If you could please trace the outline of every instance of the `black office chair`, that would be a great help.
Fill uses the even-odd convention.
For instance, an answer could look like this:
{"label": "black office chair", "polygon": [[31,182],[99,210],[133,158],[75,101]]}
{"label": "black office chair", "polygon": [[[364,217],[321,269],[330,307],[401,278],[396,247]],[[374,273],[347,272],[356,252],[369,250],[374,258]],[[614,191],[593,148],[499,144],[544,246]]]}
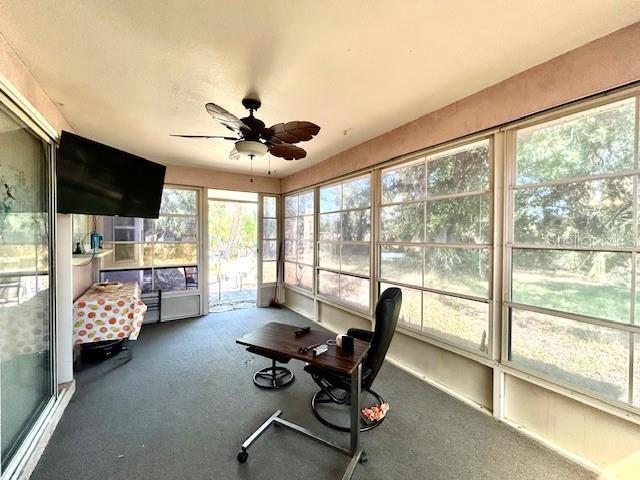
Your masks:
{"label": "black office chair", "polygon": [[[357,339],[370,343],[370,349],[363,364],[362,381],[362,389],[375,397],[378,403],[384,403],[384,399],[377,393],[373,391],[371,387],[382,365],[395,331],[402,301],[402,291],[398,288],[393,287],[387,289],[380,296],[376,307],[375,318],[376,316],[375,328],[373,332],[353,328],[348,330],[347,334]],[[313,413],[321,423],[337,430],[346,432],[350,431],[349,427],[339,426],[322,417],[318,410],[318,404],[331,403],[342,405],[348,405],[350,400],[350,377],[336,374],[308,364],[305,369],[322,389],[314,395],[311,402]],[[384,419],[374,422],[368,422],[361,418],[362,425],[359,431],[368,431],[378,426]]]}
{"label": "black office chair", "polygon": [[288,363],[291,358],[284,356],[274,356],[273,354],[264,352],[259,349],[250,347],[246,351],[272,359],[272,365],[257,371],[253,377],[253,381],[256,386],[262,389],[271,390],[278,390],[291,384],[295,378],[293,372],[288,368],[276,365],[276,362],[283,363]]}

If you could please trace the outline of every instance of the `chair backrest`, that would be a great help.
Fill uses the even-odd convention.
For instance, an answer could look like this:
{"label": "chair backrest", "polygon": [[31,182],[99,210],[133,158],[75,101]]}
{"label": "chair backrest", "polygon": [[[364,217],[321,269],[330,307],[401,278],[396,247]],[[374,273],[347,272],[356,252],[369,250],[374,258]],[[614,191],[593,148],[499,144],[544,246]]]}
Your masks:
{"label": "chair backrest", "polygon": [[379,297],[376,307],[376,321],[369,352],[365,361],[365,366],[372,369],[372,373],[367,379],[367,386],[371,385],[383,363],[395,331],[402,303],[402,293],[400,288],[392,287],[385,290]]}

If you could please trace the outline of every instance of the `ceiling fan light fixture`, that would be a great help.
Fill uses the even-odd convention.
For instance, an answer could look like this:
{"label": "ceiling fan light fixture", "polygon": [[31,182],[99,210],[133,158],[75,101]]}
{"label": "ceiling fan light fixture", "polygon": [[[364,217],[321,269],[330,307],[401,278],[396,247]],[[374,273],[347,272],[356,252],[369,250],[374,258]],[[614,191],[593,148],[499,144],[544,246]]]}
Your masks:
{"label": "ceiling fan light fixture", "polygon": [[248,157],[259,158],[265,155],[268,151],[268,147],[266,144],[256,141],[246,140],[242,140],[235,143],[234,152],[232,149],[232,155],[235,151],[241,157]]}
{"label": "ceiling fan light fixture", "polygon": [[240,153],[236,150],[235,145],[231,151],[230,151],[229,155],[229,159],[235,161],[239,160],[240,158]]}

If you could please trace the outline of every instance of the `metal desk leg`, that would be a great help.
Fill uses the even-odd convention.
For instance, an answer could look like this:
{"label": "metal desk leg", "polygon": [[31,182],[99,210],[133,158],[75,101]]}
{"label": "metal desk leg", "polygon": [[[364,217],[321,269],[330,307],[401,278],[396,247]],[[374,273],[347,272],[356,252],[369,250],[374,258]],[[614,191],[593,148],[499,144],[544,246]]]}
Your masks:
{"label": "metal desk leg", "polygon": [[238,455],[237,458],[240,463],[246,463],[248,456],[247,449],[269,428],[282,413],[282,410],[277,410],[274,414],[269,417],[254,433],[249,436],[241,446],[241,450]]}
{"label": "metal desk leg", "polygon": [[362,376],[362,364],[359,364],[357,368],[351,375],[351,385],[350,400],[351,404],[350,413],[351,420],[350,431],[350,449],[352,458],[343,476],[343,480],[349,480],[362,456],[364,461],[364,453],[360,445],[360,416],[361,404],[360,399]]}
{"label": "metal desk leg", "polygon": [[251,435],[243,443],[239,452],[237,458],[240,463],[245,463],[248,458],[248,449],[271,425],[277,424],[302,434],[324,445],[332,448],[344,454],[352,456],[342,479],[345,480],[350,480],[358,462],[363,463],[367,461],[365,453],[360,445],[360,418],[361,404],[360,399],[362,375],[362,365],[360,364],[351,376],[351,382],[350,399],[351,403],[350,414],[350,448],[348,449],[321,438],[308,430],[280,417],[282,412],[279,410],[272,415]]}
{"label": "metal desk leg", "polygon": [[351,380],[351,398],[350,421],[351,425],[350,440],[351,453],[354,455],[359,447],[360,431],[360,397],[362,377],[362,364],[359,364],[356,370],[352,373]]}

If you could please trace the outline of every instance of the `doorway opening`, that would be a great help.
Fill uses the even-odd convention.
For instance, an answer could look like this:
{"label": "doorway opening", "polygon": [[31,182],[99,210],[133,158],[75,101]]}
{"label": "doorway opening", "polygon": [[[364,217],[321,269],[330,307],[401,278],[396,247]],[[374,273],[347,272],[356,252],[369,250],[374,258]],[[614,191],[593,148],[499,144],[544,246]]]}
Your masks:
{"label": "doorway opening", "polygon": [[208,189],[209,272],[209,312],[214,313],[256,307],[258,282],[257,268],[258,262],[258,194],[254,193]]}

